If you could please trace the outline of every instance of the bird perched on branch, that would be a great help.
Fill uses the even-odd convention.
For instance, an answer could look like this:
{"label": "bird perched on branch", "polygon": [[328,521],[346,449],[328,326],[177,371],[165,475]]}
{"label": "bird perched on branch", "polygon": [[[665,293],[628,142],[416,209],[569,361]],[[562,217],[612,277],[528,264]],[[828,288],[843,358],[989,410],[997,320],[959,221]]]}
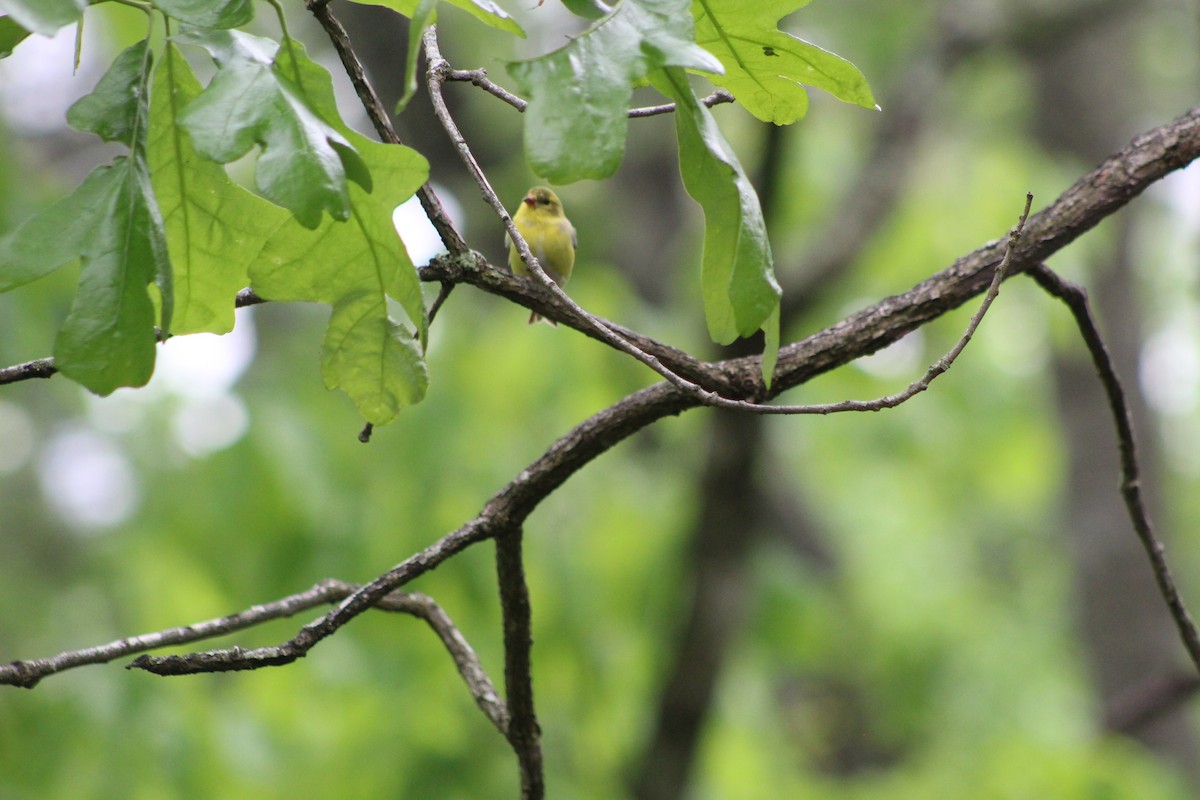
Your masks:
{"label": "bird perched on branch", "polygon": [[[559,286],[565,285],[571,275],[574,263],[577,240],[575,229],[565,214],[560,200],[553,191],[545,187],[533,187],[527,192],[513,217],[515,226],[528,245],[530,250],[548,276]],[[506,243],[509,248],[509,265],[512,272],[519,276],[528,276],[531,272],[522,260],[515,244],[506,234]],[[533,311],[529,319],[530,325],[544,318]],[[557,324],[550,320],[545,320],[552,325]]]}

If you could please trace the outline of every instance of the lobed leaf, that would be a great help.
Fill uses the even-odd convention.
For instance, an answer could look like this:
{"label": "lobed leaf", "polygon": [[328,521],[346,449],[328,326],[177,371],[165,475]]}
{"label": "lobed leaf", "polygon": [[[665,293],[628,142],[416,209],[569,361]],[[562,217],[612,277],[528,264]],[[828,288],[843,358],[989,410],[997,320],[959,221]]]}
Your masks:
{"label": "lobed leaf", "polygon": [[23,223],[0,239],[0,292],[8,291],[47,275],[77,258],[85,251],[85,244],[94,231],[102,225],[109,194],[112,190],[112,179],[105,167],[92,172],[74,192]]}
{"label": "lobed leaf", "polygon": [[235,294],[249,283],[248,267],[274,232],[289,218],[287,212],[235,184],[220,165],[198,156],[179,120],[183,108],[201,91],[201,86],[176,46],[168,44],[154,80],[150,104],[147,154],[154,190],[164,221],[165,233],[174,273],[175,302],[173,332],[179,334],[201,332],[226,333],[234,328]]}
{"label": "lobed leaf", "polygon": [[[778,347],[779,306],[781,291],[773,274],[773,260],[758,196],[708,109],[697,100],[682,69],[670,68],[650,77],[654,86],[677,103],[675,117],[682,179],[689,194],[702,206],[705,216],[705,232],[702,262],[702,290],[706,319],[711,339],[724,345],[764,328],[769,346]],[[773,367],[775,352],[764,353],[764,368]]]}
{"label": "lobed leaf", "polygon": [[88,0],[0,0],[0,10],[7,14],[11,19],[27,30],[47,36],[52,36],[62,27],[79,21],[85,8],[88,4]]}
{"label": "lobed leaf", "polygon": [[156,338],[155,331],[156,313],[146,287],[157,279],[162,290],[164,330],[170,322],[170,268],[162,225],[144,163],[134,158],[120,157],[111,166],[98,168],[93,174],[96,205],[88,209],[96,221],[82,243],[83,270],[70,313],[59,332],[54,349],[55,364],[63,374],[102,396],[120,387],[145,385],[154,369]]}
{"label": "lobed leaf", "polygon": [[[179,36],[176,40],[205,47],[219,66],[211,82],[184,110],[180,119],[200,156],[224,164],[245,155],[256,144],[263,148],[256,166],[256,184],[266,197],[291,211],[306,228],[317,228],[325,211],[343,221],[351,215],[347,179],[355,180],[370,191],[369,175],[360,157],[340,128],[344,128],[332,103],[331,81],[328,72],[308,59],[299,43],[286,38],[282,44],[238,31],[211,30]],[[317,108],[326,92],[330,98],[325,107]]]}
{"label": "lobed leaf", "polygon": [[[525,33],[518,23],[498,5],[490,0],[444,0],[451,5],[470,14],[480,21],[494,28],[512,33],[523,38]],[[418,17],[417,9],[422,0],[351,0],[359,4],[381,6],[392,10],[414,21]]]}
{"label": "lobed leaf", "polygon": [[724,75],[712,78],[712,82],[727,89],[758,119],[780,125],[793,123],[805,115],[809,103],[804,86],[819,88],[844,101],[874,109],[875,102],[865,77],[849,62],[829,52],[777,29],[778,20],[807,4],[810,0],[764,0],[750,4],[737,0],[694,0],[692,5],[697,43],[715,55],[724,67]]}
{"label": "lobed leaf", "polygon": [[695,44],[687,0],[626,0],[563,48],[536,59],[508,64],[508,69],[529,101],[525,114],[525,150],[532,172],[555,183],[569,183],[583,178],[604,179],[614,173],[623,155],[628,120],[627,113],[633,84],[657,69],[669,65],[719,73],[721,67],[714,57]]}
{"label": "lobed leaf", "polygon": [[120,53],[97,84],[93,92],[79,99],[68,109],[66,117],[68,123],[77,130],[96,134],[107,141],[131,144],[131,148],[136,149],[135,137],[145,127],[147,107],[144,76],[148,74],[151,56],[147,40],[142,40]]}
{"label": "lobed leaf", "polygon": [[306,230],[290,219],[269,239],[250,270],[251,284],[260,294],[273,300],[323,302],[335,308],[322,346],[322,372],[327,387],[345,389],[365,418],[378,425],[390,422],[402,407],[423,398],[427,381],[421,357],[413,338],[388,318],[387,297],[398,301],[425,341],[425,318],[419,278],[391,221],[394,208],[414,193],[428,177],[428,164],[418,153],[406,147],[374,143],[351,132],[350,137],[368,165],[379,187],[370,195],[357,186],[350,186],[352,217],[347,223],[324,219],[315,230]]}
{"label": "lobed leaf", "polygon": [[0,59],[7,58],[22,41],[29,36],[31,32],[23,27],[10,17],[0,17]]}
{"label": "lobed leaf", "polygon": [[361,414],[375,425],[390,423],[400,408],[417,403],[424,397],[428,384],[426,365],[410,332],[390,319],[383,299],[369,291],[345,297],[335,304],[322,347],[321,358],[322,373],[328,389],[341,388],[351,396]]}
{"label": "lobed leaf", "polygon": [[[72,125],[112,141],[122,141],[132,153],[94,171],[74,193],[43,211],[0,240],[0,289],[8,289],[35,279],[78,257],[83,265],[73,305],[55,341],[55,364],[63,374],[99,394],[108,394],[118,387],[143,385],[154,371],[157,318],[164,331],[169,330],[173,308],[172,272],[161,217],[149,178],[145,141],[148,122],[147,93],[151,54],[144,40],[121,52],[90,94],[76,102],[67,113]],[[157,313],[147,287],[157,282],[160,308]]]}

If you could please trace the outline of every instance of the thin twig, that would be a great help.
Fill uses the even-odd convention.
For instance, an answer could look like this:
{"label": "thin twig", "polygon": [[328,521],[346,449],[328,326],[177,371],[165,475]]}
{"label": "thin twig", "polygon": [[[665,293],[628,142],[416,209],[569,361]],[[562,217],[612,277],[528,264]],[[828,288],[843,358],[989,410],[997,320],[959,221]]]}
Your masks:
{"label": "thin twig", "polygon": [[454,283],[447,281],[442,281],[440,285],[441,287],[437,296],[427,312],[427,327],[431,326],[438,312],[455,287]]}
{"label": "thin twig", "polygon": [[884,410],[896,407],[929,388],[933,380],[947,372],[971,340],[982,320],[999,293],[1001,283],[1007,277],[1012,261],[1014,251],[1019,242],[1030,212],[1033,197],[1032,193],[1027,193],[1025,206],[1017,224],[1010,233],[1004,256],[995,271],[983,300],[969,322],[965,331],[950,350],[928,368],[924,374],[901,392],[869,401],[848,400],[831,404],[761,406],[760,414],[826,414],[850,411],[860,412]]}
{"label": "thin twig", "polygon": [[[446,106],[441,89],[452,69],[439,50],[436,26],[430,26],[422,36],[428,62],[427,82],[434,110],[460,156],[488,202],[501,220],[532,276],[573,314],[559,319],[630,355],[659,374],[680,390],[692,395],[704,405],[761,414],[781,415],[826,414],[847,411],[873,411],[896,406],[927,388],[930,382],[948,368],[969,339],[974,327],[970,328],[955,350],[936,364],[920,379],[903,392],[873,401],[847,401],[843,403],[814,405],[771,405],[721,396],[671,370],[653,355],[642,350],[574,302],[542,269],[495,192]],[[1017,229],[1011,236],[994,288],[985,300],[982,310],[986,311],[998,289],[1029,211],[1030,197]]]}
{"label": "thin twig", "polygon": [[[59,372],[53,357],[47,357],[0,369],[0,385],[12,383],[37,378],[50,378]],[[244,288],[236,294],[234,308],[240,308],[268,302],[249,288]],[[161,344],[166,338],[156,328],[156,337]]]}
{"label": "thin twig", "polygon": [[540,800],[544,795],[543,759],[540,742],[540,733],[535,711],[531,660],[532,636],[530,599],[525,579],[522,552],[522,528],[518,526],[495,536],[495,554],[503,624],[506,693],[509,716],[508,739],[518,758],[521,776],[522,800]]}
{"label": "thin twig", "polygon": [[[659,105],[635,108],[628,112],[628,118],[641,118],[675,112],[675,103],[667,103]],[[703,105],[709,108],[720,104],[736,102],[736,98],[725,89],[718,89],[698,101]]]}
{"label": "thin twig", "polygon": [[[1001,242],[991,242],[966,255],[903,294],[886,298],[799,342],[781,348],[775,380],[769,392],[761,386],[761,364],[754,358],[709,365],[693,360],[706,375],[719,375],[721,384],[738,389],[734,395],[722,389],[724,396],[772,397],[862,355],[876,351],[985,290],[1002,255]],[[1029,217],[1022,243],[1014,254],[1010,272],[1024,271],[1067,245],[1131,201],[1152,184],[1200,157],[1200,106],[1170,122],[1148,130],[1083,176],[1047,207]],[[546,301],[550,291],[512,277],[509,273],[488,267],[476,253],[466,253],[453,259],[437,261],[420,271],[423,280],[463,280],[522,303],[602,341],[607,341]],[[51,363],[44,359],[0,370],[0,384],[46,376]]]}
{"label": "thin twig", "polygon": [[[528,101],[510,92],[489,79],[485,68],[470,70],[447,69],[444,80],[452,82],[469,82],[507,103],[520,112],[524,112],[528,106]],[[627,113],[628,118],[641,118],[675,112],[676,107],[673,102],[659,105],[630,109]],[[699,101],[709,109],[719,104],[736,102],[735,97],[725,89],[718,89]]]}
{"label": "thin twig", "polygon": [[1178,591],[1165,558],[1165,547],[1156,534],[1142,495],[1139,460],[1133,430],[1132,417],[1122,384],[1093,317],[1085,289],[1064,279],[1041,262],[1029,270],[1029,274],[1045,291],[1063,301],[1070,310],[1085,342],[1108,399],[1119,444],[1122,496],[1135,531],[1147,554],[1159,591],[1167,605],[1180,637],[1194,666],[1200,672],[1200,635]]}
{"label": "thin twig", "polygon": [[[325,30],[338,53],[347,74],[362,104],[382,141],[391,144],[402,144],[381,101],[367,78],[365,69],[352,48],[347,32],[328,7],[328,0],[307,0],[306,6]],[[417,196],[425,213],[449,252],[453,254],[467,253],[467,245],[450,219],[430,183],[426,182],[418,189]]]}
{"label": "thin twig", "polygon": [[480,68],[473,70],[460,70],[450,69],[445,72],[444,80],[455,82],[469,82],[507,103],[520,112],[525,112],[529,102],[510,92],[491,81],[488,77],[485,69]]}
{"label": "thin twig", "polygon": [[[367,584],[277,648],[224,651],[232,670],[292,662],[396,588],[426,573],[464,549],[522,523],[544,498],[598,455],[656,421],[702,405],[697,398],[666,382],[642,389],[585,420],[560,439],[490,499],[478,516]],[[781,348],[776,378],[767,396],[771,398],[895,341],[912,330],[956,308],[986,289],[1000,260],[1000,242],[991,242],[957,260],[954,264],[903,293],[888,298],[802,340]],[[1043,259],[1061,249],[1121,207],[1155,181],[1200,156],[1200,111],[1200,107],[1174,121],[1146,132],[1081,179],[1049,207],[1031,216],[1011,267],[1029,270],[1032,259]],[[733,387],[756,385],[761,379],[761,359],[752,355],[707,365]],[[499,278],[499,270],[479,270],[462,274],[475,280],[481,275]],[[427,276],[438,281],[452,274],[444,270]],[[466,256],[446,262],[462,266]]]}
{"label": "thin twig", "polygon": [[439,50],[436,26],[429,26],[422,36],[427,58],[427,82],[434,111],[463,162],[479,187],[486,202],[493,208],[536,282],[553,294],[556,300],[572,312],[574,327],[588,329],[605,343],[632,356],[684,391],[695,393],[705,404],[719,405],[722,398],[666,368],[654,356],[644,352],[610,329],[575,303],[545,272],[533,254],[491,185],[450,113],[443,96],[442,87],[452,69]]}
{"label": "thin twig", "polygon": [[52,357],[47,357],[14,365],[0,369],[0,385],[41,378],[50,378],[58,372]]}
{"label": "thin twig", "polygon": [[[236,614],[152,633],[122,639],[99,646],[64,652],[49,658],[16,661],[0,666],[0,683],[32,689],[43,678],[76,667],[105,663],[137,653],[219,637],[273,620],[289,617],[320,605],[325,605],[342,600],[360,589],[358,585],[331,579],[319,582],[309,589],[272,602],[253,606]],[[507,736],[507,711],[473,650],[445,612],[433,599],[423,594],[398,592],[383,596],[374,607],[380,610],[404,613],[421,618],[438,634],[479,706],[498,729]],[[135,662],[130,667],[143,666]]]}

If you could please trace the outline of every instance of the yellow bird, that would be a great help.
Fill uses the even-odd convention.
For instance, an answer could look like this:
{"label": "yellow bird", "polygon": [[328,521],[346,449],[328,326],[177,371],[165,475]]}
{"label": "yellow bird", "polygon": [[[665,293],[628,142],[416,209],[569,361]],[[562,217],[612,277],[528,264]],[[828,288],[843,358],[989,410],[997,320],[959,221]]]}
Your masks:
{"label": "yellow bird", "polygon": [[[560,286],[565,285],[571,275],[574,263],[577,238],[575,229],[565,214],[560,200],[553,191],[545,187],[533,187],[526,194],[520,206],[513,216],[513,222],[546,274]],[[530,273],[511,238],[506,235],[505,240],[509,250],[509,265],[512,272],[519,276],[528,276]],[[544,319],[535,312],[530,315],[529,324]],[[550,320],[545,320],[553,325],[557,324]]]}

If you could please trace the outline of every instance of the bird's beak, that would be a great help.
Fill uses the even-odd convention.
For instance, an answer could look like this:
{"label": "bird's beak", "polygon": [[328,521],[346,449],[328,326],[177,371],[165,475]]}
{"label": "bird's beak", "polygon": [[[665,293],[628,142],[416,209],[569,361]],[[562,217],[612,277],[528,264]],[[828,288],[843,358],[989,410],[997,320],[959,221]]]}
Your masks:
{"label": "bird's beak", "polygon": [[532,208],[537,203],[535,198],[531,193],[523,198],[523,202]]}

